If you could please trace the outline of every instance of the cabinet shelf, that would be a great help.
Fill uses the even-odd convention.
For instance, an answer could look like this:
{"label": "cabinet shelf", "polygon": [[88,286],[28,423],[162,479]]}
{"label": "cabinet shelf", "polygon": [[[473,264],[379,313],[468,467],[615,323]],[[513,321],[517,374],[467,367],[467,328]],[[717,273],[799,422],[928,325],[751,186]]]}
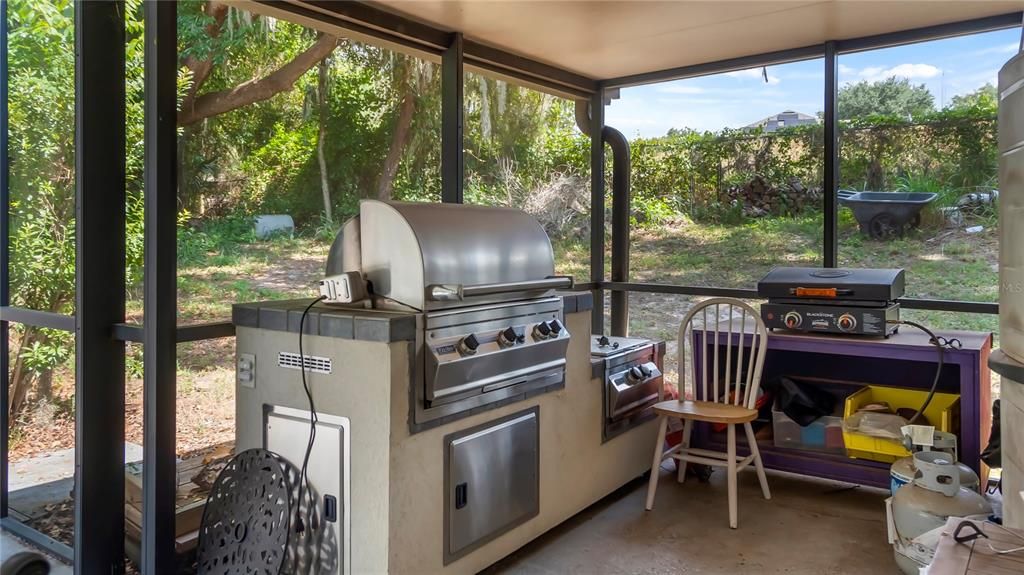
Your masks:
{"label": "cabinet shelf", "polygon": [[[764,380],[782,376],[856,386],[869,384],[914,389],[928,389],[934,376],[937,359],[935,349],[925,336],[905,330],[887,339],[774,332],[769,333],[763,376]],[[946,350],[938,390],[960,394],[960,419],[959,450],[961,461],[985,477],[979,453],[987,442],[991,425],[990,376],[986,365],[992,342],[991,333],[957,331],[939,333],[942,337],[960,339],[963,348]],[[889,486],[889,464],[810,450],[776,447],[771,439],[762,434],[758,437],[758,446],[766,468],[884,488]],[[725,433],[715,433],[709,425],[697,424],[694,428],[692,442],[694,447],[725,451]],[[742,433],[737,436],[737,452],[746,455],[749,451]],[[694,332],[693,349],[701,349],[701,331]],[[692,365],[693,373],[700,373],[699,359]],[[745,338],[749,346],[749,333]]]}

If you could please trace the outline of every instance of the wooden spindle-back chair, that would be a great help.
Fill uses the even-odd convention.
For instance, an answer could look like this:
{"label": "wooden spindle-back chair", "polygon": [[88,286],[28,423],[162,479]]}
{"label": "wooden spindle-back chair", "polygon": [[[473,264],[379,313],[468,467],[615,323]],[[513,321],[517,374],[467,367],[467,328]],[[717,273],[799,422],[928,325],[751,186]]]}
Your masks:
{"label": "wooden spindle-back chair", "polygon": [[[767,345],[767,330],[757,311],[742,301],[729,298],[712,298],[698,304],[689,311],[680,325],[678,347],[678,399],[660,402],[653,407],[659,418],[659,431],[653,459],[646,503],[648,511],[653,507],[661,463],[668,458],[677,460],[679,483],[684,482],[687,462],[725,467],[727,471],[730,528],[737,528],[737,472],[754,463],[764,497],[770,500],[770,492],[751,423],[758,416],[756,407]],[[689,447],[693,421],[726,425],[726,453]],[[683,421],[683,436],[679,445],[667,450],[663,447],[670,417]],[[742,459],[736,455],[736,428],[739,424],[744,427],[750,454]],[[686,373],[693,373],[694,399],[687,399],[685,385]],[[686,350],[691,348],[692,372],[686,370]],[[722,310],[729,312],[723,319]]]}

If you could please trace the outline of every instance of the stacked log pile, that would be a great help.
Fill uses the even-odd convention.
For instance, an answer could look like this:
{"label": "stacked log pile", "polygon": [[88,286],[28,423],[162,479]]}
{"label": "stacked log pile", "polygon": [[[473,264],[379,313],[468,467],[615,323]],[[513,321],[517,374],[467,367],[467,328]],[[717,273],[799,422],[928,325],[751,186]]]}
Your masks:
{"label": "stacked log pile", "polygon": [[[177,464],[177,490],[175,506],[175,550],[178,555],[184,555],[193,551],[198,543],[199,530],[208,496],[216,477],[231,457],[233,450],[233,442],[215,446],[207,451],[180,460]],[[125,465],[125,518],[126,556],[137,564],[141,564],[142,508],[142,462],[136,462]]]}
{"label": "stacked log pile", "polygon": [[806,188],[798,178],[792,178],[783,185],[773,185],[760,175],[756,175],[744,185],[731,187],[726,191],[729,201],[742,206],[744,215],[748,217],[760,217],[768,215],[796,215],[808,209],[820,208],[822,195],[820,188]]}

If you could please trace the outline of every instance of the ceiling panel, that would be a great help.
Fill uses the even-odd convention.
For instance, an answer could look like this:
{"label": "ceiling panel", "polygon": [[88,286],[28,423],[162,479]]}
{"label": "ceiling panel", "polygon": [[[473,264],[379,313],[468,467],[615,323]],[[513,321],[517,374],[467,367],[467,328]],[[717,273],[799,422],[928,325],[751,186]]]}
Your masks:
{"label": "ceiling panel", "polygon": [[833,0],[825,1],[621,1],[589,2],[585,1],[441,0],[375,0],[371,4],[449,31],[459,31],[470,39],[599,80],[823,43],[1008,13],[1024,9],[1024,1],[908,1],[902,0],[880,1]]}

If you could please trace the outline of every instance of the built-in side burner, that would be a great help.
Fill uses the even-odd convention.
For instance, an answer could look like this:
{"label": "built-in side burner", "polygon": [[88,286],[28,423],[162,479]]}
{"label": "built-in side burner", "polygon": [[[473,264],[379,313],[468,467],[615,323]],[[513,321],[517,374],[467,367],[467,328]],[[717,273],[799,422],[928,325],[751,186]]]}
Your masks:
{"label": "built-in side burner", "polygon": [[598,335],[591,338],[591,355],[604,362],[603,397],[604,406],[602,428],[602,440],[606,441],[655,417],[651,407],[660,399],[662,383],[662,366],[663,344],[649,339]]}
{"label": "built-in side burner", "polygon": [[591,336],[591,355],[595,357],[607,357],[614,355],[621,354],[633,349],[652,344],[653,340],[642,338],[634,338],[611,336],[598,335],[596,336]]}

